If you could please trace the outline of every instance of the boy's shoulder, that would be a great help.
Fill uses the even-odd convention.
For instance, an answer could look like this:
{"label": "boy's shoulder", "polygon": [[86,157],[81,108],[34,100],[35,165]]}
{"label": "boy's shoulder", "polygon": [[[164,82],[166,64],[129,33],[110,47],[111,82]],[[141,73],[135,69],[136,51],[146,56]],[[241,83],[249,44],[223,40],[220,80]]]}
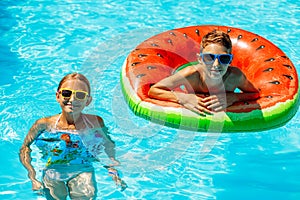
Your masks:
{"label": "boy's shoulder", "polygon": [[196,78],[196,80],[199,76],[199,72],[202,71],[201,67],[198,63],[197,65],[194,65],[188,66],[180,70],[176,73],[174,74],[178,74],[179,77],[184,78]]}
{"label": "boy's shoulder", "polygon": [[237,67],[233,66],[229,66],[228,69],[228,71],[229,69],[231,73],[235,75],[240,75],[244,73],[241,71],[242,70]]}
{"label": "boy's shoulder", "polygon": [[242,71],[237,67],[231,66],[227,68],[229,69],[228,70],[230,73],[231,78],[239,79],[244,75]]}

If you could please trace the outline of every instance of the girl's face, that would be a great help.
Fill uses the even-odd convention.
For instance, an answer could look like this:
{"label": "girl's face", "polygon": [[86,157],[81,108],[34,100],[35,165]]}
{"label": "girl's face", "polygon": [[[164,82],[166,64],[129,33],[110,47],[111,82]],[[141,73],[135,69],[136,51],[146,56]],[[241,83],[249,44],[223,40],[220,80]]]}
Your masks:
{"label": "girl's face", "polygon": [[91,101],[91,97],[88,94],[88,87],[86,83],[80,80],[76,79],[74,80],[68,80],[62,84],[59,90],[56,94],[56,99],[58,103],[59,103],[61,107],[63,112],[71,114],[80,114],[85,107],[89,105]]}
{"label": "girl's face", "polygon": [[[223,76],[226,72],[230,63],[226,62],[226,56],[224,57],[220,57],[221,61],[224,60],[224,63],[220,63],[219,59],[216,57],[214,61],[212,56],[211,58],[209,55],[210,54],[214,54],[215,56],[219,56],[220,54],[229,54],[229,50],[225,47],[221,45],[217,44],[209,44],[202,50],[202,54],[205,56],[199,58],[202,63],[204,63],[205,68],[205,72],[208,76],[209,77],[215,79],[219,79],[223,77]],[[207,56],[209,57],[204,57]]]}

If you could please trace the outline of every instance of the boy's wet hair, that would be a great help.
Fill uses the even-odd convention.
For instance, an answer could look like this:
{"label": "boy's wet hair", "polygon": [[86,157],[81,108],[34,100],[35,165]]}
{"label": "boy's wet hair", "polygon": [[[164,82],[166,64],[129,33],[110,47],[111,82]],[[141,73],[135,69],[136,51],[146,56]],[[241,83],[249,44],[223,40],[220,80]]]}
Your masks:
{"label": "boy's wet hair", "polygon": [[90,95],[91,90],[90,88],[90,84],[87,78],[83,75],[79,73],[74,72],[76,73],[71,73],[66,75],[66,76],[63,77],[58,86],[57,91],[59,91],[59,88],[60,90],[62,84],[67,81],[70,80],[77,80],[75,79],[83,81],[88,87],[88,94]]}
{"label": "boy's wet hair", "polygon": [[210,32],[203,36],[202,41],[200,45],[200,52],[207,46],[211,44],[219,44],[223,46],[229,50],[228,54],[229,53],[231,53],[232,47],[232,43],[229,35],[222,31],[216,30],[214,30]]}

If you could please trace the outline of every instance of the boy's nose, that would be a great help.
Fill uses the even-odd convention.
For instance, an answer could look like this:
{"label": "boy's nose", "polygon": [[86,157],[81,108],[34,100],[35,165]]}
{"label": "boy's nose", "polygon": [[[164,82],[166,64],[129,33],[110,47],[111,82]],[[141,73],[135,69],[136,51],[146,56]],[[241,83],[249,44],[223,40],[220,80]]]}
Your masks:
{"label": "boy's nose", "polygon": [[218,58],[216,58],[213,63],[213,66],[219,66],[220,64]]}

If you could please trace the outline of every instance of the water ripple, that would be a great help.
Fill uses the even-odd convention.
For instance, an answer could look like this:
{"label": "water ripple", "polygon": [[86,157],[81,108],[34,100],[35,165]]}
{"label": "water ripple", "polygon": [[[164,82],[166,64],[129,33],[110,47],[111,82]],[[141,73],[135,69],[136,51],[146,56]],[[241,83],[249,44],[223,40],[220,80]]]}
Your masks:
{"label": "water ripple", "polygon": [[[103,117],[117,145],[117,153],[122,162],[120,170],[129,187],[123,192],[117,190],[103,167],[97,166],[97,180],[101,197],[119,199],[151,199],[155,198],[168,199],[233,199],[237,190],[241,192],[240,197],[256,198],[253,194],[268,199],[281,199],[299,196],[299,171],[297,167],[300,163],[299,113],[283,127],[268,131],[253,133],[222,134],[204,157],[202,150],[204,142],[211,136],[190,132],[181,132],[158,125],[154,125],[133,115],[123,100],[119,84],[120,67],[128,54],[136,45],[149,37],[165,30],[192,25],[209,24],[218,24],[238,27],[258,34],[268,39],[282,49],[293,62],[299,72],[300,60],[298,53],[300,49],[299,30],[300,22],[299,2],[291,0],[269,1],[248,0],[242,1],[219,0],[199,1],[129,1],[119,0],[81,1],[38,1],[34,0],[18,1],[5,0],[0,2],[0,75],[0,115],[1,119],[0,134],[1,160],[7,161],[0,166],[0,199],[37,199],[31,192],[31,185],[25,174],[25,170],[20,164],[17,155],[21,141],[36,119],[60,112],[59,106],[55,100],[55,93],[58,82],[65,74],[74,71],[82,72],[91,80],[94,101],[86,110]],[[135,154],[141,160],[141,166],[126,157]],[[40,160],[35,155],[34,160]],[[40,170],[42,165],[37,164]]]}

